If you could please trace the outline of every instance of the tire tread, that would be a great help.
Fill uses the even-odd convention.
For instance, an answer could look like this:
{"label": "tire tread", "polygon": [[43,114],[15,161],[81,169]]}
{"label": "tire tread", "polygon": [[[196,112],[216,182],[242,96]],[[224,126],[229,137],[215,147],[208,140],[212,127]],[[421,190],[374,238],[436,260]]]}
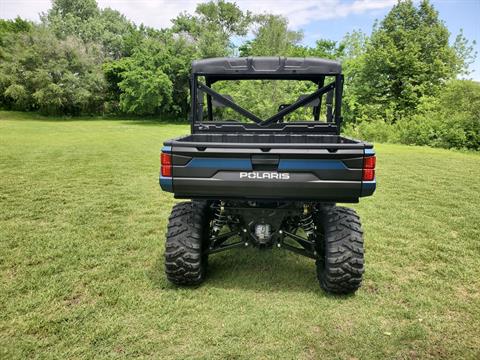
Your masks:
{"label": "tire tread", "polygon": [[206,207],[204,203],[190,202],[182,202],[175,205],[172,210],[167,228],[165,251],[165,272],[168,280],[173,283],[179,285],[197,285],[204,281],[206,270],[206,263],[205,258],[202,254],[203,248],[203,240],[206,223]]}
{"label": "tire tread", "polygon": [[324,252],[324,258],[317,260],[317,276],[321,286],[325,290],[331,293],[340,294],[346,294],[353,293],[360,287],[364,270],[364,258],[363,233],[359,217],[353,209],[342,207],[332,207],[324,209],[320,216],[321,227],[323,230]]}

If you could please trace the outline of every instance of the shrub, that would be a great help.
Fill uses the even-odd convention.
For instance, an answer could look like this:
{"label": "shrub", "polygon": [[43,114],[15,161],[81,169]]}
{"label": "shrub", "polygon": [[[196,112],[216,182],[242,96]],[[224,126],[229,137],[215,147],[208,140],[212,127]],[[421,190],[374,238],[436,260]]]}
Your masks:
{"label": "shrub", "polygon": [[[391,118],[385,120],[374,116],[375,112],[366,106],[363,110],[363,115],[356,124],[347,124],[344,131],[347,135],[372,141],[385,142],[399,142],[403,144],[463,149],[480,150],[480,83],[466,80],[455,80],[446,84],[440,95],[436,98],[431,96],[422,98],[418,108],[418,113],[393,122]],[[369,111],[373,119],[368,118]]]}
{"label": "shrub", "polygon": [[369,141],[374,142],[394,142],[397,137],[395,133],[395,128],[391,125],[380,119],[377,119],[372,121],[363,121],[357,124],[347,124],[343,132],[348,136],[355,138]]}

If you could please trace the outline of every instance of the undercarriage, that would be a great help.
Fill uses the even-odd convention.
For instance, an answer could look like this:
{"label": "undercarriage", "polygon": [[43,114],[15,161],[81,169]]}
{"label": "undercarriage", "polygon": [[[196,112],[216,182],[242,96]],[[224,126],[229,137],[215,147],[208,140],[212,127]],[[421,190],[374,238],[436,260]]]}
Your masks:
{"label": "undercarriage", "polygon": [[165,267],[168,280],[179,285],[197,285],[203,282],[206,277],[209,255],[236,248],[255,247],[262,249],[277,247],[314,259],[316,266],[317,277],[322,288],[331,293],[343,294],[355,292],[360,286],[364,269],[363,235],[359,217],[353,209],[337,206],[331,203],[218,201],[194,201],[175,204],[169,220],[165,253]]}
{"label": "undercarriage", "polygon": [[313,259],[318,259],[320,251],[319,245],[320,241],[317,222],[321,208],[332,207],[333,203],[267,202],[250,201],[246,202],[232,201],[216,201],[208,205],[211,212],[211,218],[208,247],[205,251],[208,255],[235,248],[252,246],[261,249],[268,249],[274,247],[282,248]]}

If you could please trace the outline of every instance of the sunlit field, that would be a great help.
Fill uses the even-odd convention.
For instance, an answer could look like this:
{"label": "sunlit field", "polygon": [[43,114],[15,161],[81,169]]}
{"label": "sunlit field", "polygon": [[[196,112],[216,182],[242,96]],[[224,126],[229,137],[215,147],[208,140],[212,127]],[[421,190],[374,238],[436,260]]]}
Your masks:
{"label": "sunlit field", "polygon": [[253,249],[239,250],[211,255],[208,280],[198,288],[178,288],[168,283],[162,270],[166,222],[175,200],[158,186],[159,153],[163,140],[189,132],[189,126],[150,121],[85,119],[81,120],[46,119],[38,116],[0,111],[0,358],[44,358],[143,357],[161,359],[211,358],[360,359],[410,358],[480,358],[480,156],[476,154],[398,145],[377,145],[378,188],[376,194],[354,206],[361,216],[365,232],[366,270],[363,287],[352,297],[329,296],[318,285],[313,261],[279,249],[260,251]]}

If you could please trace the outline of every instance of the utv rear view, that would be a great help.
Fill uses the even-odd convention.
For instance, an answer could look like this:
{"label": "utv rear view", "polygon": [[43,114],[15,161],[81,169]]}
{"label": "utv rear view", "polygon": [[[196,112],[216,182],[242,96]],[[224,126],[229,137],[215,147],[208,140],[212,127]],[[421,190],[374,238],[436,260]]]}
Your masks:
{"label": "utv rear view", "polygon": [[[165,266],[167,278],[176,285],[199,285],[206,277],[208,255],[235,248],[255,247],[263,249],[277,247],[314,259],[320,284],[326,291],[343,294],[354,292],[360,287],[364,270],[364,248],[360,219],[353,209],[336,205],[337,202],[354,203],[361,197],[373,195],[375,188],[375,153],[371,144],[340,136],[343,78],[340,64],[334,61],[312,58],[249,57],[245,58],[212,58],[193,62],[191,77],[191,134],[165,142],[162,149],[160,184],[164,191],[172,192],[177,199],[191,199],[173,206],[166,237]],[[230,89],[239,97],[238,101],[225,93]],[[269,109],[274,109],[273,114],[266,114]]]}

